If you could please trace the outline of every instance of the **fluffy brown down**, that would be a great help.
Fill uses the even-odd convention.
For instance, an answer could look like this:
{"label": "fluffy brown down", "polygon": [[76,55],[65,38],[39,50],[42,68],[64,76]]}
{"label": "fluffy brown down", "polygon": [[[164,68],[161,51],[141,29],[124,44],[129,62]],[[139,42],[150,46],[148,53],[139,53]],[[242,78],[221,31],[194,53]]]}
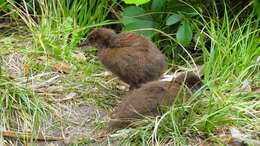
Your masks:
{"label": "fluffy brown down", "polygon": [[138,88],[141,84],[158,79],[163,73],[167,67],[165,57],[153,43],[144,37],[140,35],[134,33],[128,32],[124,32],[117,34],[112,30],[104,28],[94,30],[89,34],[87,38],[90,45],[98,49],[98,56],[104,66],[117,76],[122,80],[130,85],[130,88]]}
{"label": "fluffy brown down", "polygon": [[182,84],[183,83],[188,87],[192,87],[192,88],[196,86],[195,90],[201,87],[202,83],[199,77],[192,73],[184,74],[177,77],[174,82],[166,81],[155,81],[147,83],[141,86],[141,88],[131,91],[124,96],[122,102],[118,106],[113,112],[111,116],[111,120],[108,126],[107,130],[110,131],[126,127],[131,125],[131,123],[137,119],[141,119],[145,116],[154,116],[158,115],[161,107],[172,105],[177,95],[178,96],[183,99],[190,97],[190,92],[184,92],[186,91]]}

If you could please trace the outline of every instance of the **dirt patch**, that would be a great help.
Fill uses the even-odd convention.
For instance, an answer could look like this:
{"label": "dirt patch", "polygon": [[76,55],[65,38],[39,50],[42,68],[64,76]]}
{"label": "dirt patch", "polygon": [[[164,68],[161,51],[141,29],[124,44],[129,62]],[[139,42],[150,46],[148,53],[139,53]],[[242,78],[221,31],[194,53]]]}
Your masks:
{"label": "dirt patch", "polygon": [[97,126],[101,121],[105,121],[107,118],[107,112],[103,109],[98,108],[94,103],[81,102],[81,103],[74,104],[63,106],[65,105],[58,104],[56,113],[50,118],[50,120],[45,123],[41,131],[47,135],[50,135],[60,137],[64,137],[65,139],[65,143],[70,143],[84,138],[85,139],[95,139],[95,134],[97,130],[98,126]]}

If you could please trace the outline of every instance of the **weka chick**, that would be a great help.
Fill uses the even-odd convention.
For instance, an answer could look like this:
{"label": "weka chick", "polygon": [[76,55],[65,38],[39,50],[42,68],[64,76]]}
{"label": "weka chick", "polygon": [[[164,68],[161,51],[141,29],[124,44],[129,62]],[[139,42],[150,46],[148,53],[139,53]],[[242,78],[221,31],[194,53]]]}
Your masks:
{"label": "weka chick", "polygon": [[113,112],[111,116],[111,120],[108,125],[107,131],[111,131],[129,126],[130,126],[133,121],[134,120],[143,118],[143,116],[155,116],[160,114],[159,112],[161,107],[166,106],[172,105],[176,97],[178,96],[182,98],[188,97],[190,96],[189,92],[185,92],[185,88],[183,88],[182,83],[183,83],[188,87],[194,87],[195,84],[198,88],[198,85],[202,85],[200,78],[192,73],[188,73],[187,75],[181,75],[176,78],[178,81],[174,82],[166,81],[155,81],[147,83],[143,85],[138,89],[133,90],[126,94],[122,101],[119,105]]}
{"label": "weka chick", "polygon": [[93,30],[88,36],[87,39],[90,45],[98,49],[98,54],[99,58],[106,68],[116,75],[122,80],[130,85],[130,89],[136,88],[140,87],[141,84],[158,79],[163,73],[167,67],[165,57],[153,43],[142,36],[134,33],[128,32],[124,32],[117,34],[112,30],[103,28]]}

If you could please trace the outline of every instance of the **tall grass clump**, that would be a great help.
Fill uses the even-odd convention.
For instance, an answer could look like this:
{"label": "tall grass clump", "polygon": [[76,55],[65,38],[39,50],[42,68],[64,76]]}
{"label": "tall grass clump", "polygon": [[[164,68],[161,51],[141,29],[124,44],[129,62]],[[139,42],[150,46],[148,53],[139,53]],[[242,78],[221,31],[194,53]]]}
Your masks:
{"label": "tall grass clump", "polygon": [[135,143],[141,145],[163,145],[167,144],[172,145],[185,145],[192,144],[192,141],[197,144],[202,141],[218,144],[225,144],[224,139],[220,137],[219,131],[229,130],[230,127],[236,127],[252,139],[257,138],[257,131],[259,131],[260,118],[257,114],[260,106],[259,100],[260,96],[254,89],[260,86],[260,64],[259,60],[260,52],[260,42],[259,33],[260,35],[259,21],[253,13],[249,15],[245,18],[239,21],[240,12],[236,17],[229,17],[227,10],[222,20],[216,14],[208,19],[202,17],[201,22],[202,27],[199,34],[197,47],[202,50],[202,54],[205,66],[204,71],[204,86],[191,97],[187,102],[181,103],[176,103],[164,114],[154,120],[147,120],[145,125],[134,129],[130,129],[130,134],[123,143],[126,144],[131,144]]}
{"label": "tall grass clump", "polygon": [[[19,16],[27,27],[30,34],[26,33],[26,37],[33,39],[25,39],[20,42],[32,40],[32,46],[22,50],[27,53],[32,52],[41,55],[52,56],[53,58],[70,61],[71,53],[76,49],[76,45],[85,34],[92,27],[103,25],[111,22],[105,20],[110,8],[113,4],[106,0],[55,0],[51,1],[41,0],[35,0],[29,1],[23,0],[18,2],[11,0],[7,0],[8,3]],[[0,131],[10,130],[17,131],[30,131],[36,134],[40,128],[42,123],[53,109],[51,105],[49,104],[41,97],[24,84],[20,84],[19,79],[13,79],[6,72],[2,71],[0,74]],[[15,48],[15,42],[13,42],[13,46],[1,46],[3,50],[1,49],[0,58],[4,49],[7,53],[12,52],[10,48]],[[41,64],[37,64],[37,62],[31,63],[37,66],[48,63],[44,62]],[[39,72],[45,72],[39,69]],[[26,84],[27,80],[23,78]],[[35,70],[33,70],[33,74],[35,74]],[[91,63],[90,68],[93,66]]]}
{"label": "tall grass clump", "polygon": [[109,22],[105,20],[110,9],[113,5],[113,1],[101,0],[87,0],[89,1],[81,0],[56,0],[52,1],[40,0],[35,1],[33,0],[30,4],[25,1],[21,4],[15,3],[13,1],[9,1],[9,3],[16,8],[16,11],[23,20],[28,27],[28,29],[32,32],[34,40],[34,49],[43,53],[50,54],[63,59],[68,58],[71,52],[76,49],[76,46],[79,42],[82,37],[88,32],[91,27],[102,25],[109,23]]}
{"label": "tall grass clump", "polygon": [[51,110],[51,107],[40,97],[30,90],[24,87],[23,87],[16,82],[10,79],[10,78],[7,74],[2,71],[0,73],[0,116],[1,120],[0,125],[0,131],[6,131],[10,130],[15,131],[19,131],[32,132],[36,134],[40,127],[40,124],[46,120],[48,115]]}
{"label": "tall grass clump", "polygon": [[[42,123],[45,122],[48,116],[53,110],[52,106],[47,104],[47,103],[43,98],[33,91],[31,84],[31,78],[24,77],[25,73],[25,63],[22,61],[25,61],[23,57],[24,55],[23,51],[27,49],[26,43],[31,41],[30,36],[25,36],[26,33],[19,27],[15,28],[10,27],[6,30],[2,28],[3,32],[0,36],[0,120],[0,141],[1,145],[3,141],[2,136],[6,134],[3,133],[10,131],[15,132],[31,132],[36,135],[40,128]],[[15,32],[8,32],[11,31],[15,30]],[[29,138],[26,140],[30,140]]]}

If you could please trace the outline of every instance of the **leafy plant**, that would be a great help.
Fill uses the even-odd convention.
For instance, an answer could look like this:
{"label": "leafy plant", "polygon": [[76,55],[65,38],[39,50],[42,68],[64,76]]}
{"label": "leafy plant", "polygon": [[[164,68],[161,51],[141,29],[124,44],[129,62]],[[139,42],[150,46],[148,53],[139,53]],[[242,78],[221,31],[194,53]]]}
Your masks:
{"label": "leafy plant", "polygon": [[[122,14],[122,18],[121,21],[124,25],[125,26],[123,29],[124,31],[128,31],[137,29],[148,28],[153,28],[155,25],[155,23],[152,17],[148,15],[146,15],[146,13],[144,9],[139,7],[134,6],[130,6],[126,8]],[[148,37],[152,37],[154,33],[152,32],[154,31],[140,31],[140,33]]]}
{"label": "leafy plant", "polygon": [[191,25],[190,21],[186,20],[184,20],[179,27],[176,34],[176,39],[184,46],[186,46],[191,42],[192,38],[192,23]]}
{"label": "leafy plant", "polygon": [[[172,2],[166,1],[154,0],[142,7],[132,6],[126,7],[123,12],[121,21],[124,25],[124,30],[127,31],[133,30],[140,29],[139,33],[151,38],[156,34],[155,32],[150,29],[159,29],[165,31],[169,31],[176,30],[176,38],[178,42],[184,46],[188,46],[192,39],[193,34],[192,29],[193,25],[191,17],[196,16],[196,12],[188,6],[182,3],[177,1]],[[149,29],[147,30],[141,30],[143,29]],[[181,25],[176,25],[179,24]]]}
{"label": "leafy plant", "polygon": [[[250,4],[250,0],[246,1],[227,1],[229,2],[215,1],[205,2],[205,0],[200,0],[196,1],[188,0],[183,1],[181,0],[173,0],[169,1],[165,0],[151,0],[151,1],[140,6],[131,6],[127,7],[123,10],[122,15],[121,21],[124,26],[122,31],[134,31],[154,40],[160,48],[163,48],[163,52],[170,58],[175,58],[174,62],[182,62],[183,58],[179,59],[180,57],[179,55],[183,56],[187,56],[183,48],[184,46],[187,50],[197,43],[192,41],[196,39],[199,29],[204,26],[198,21],[202,18],[198,15],[210,16],[203,19],[209,19],[211,14],[217,15],[219,19],[223,19],[224,15],[224,6],[228,7],[228,13],[230,13],[230,17],[236,17],[235,14],[239,13],[243,8],[250,7],[250,9],[245,9],[246,12],[241,15],[239,21],[243,20],[243,18],[250,14],[252,11]],[[172,36],[175,40],[170,40],[166,37],[164,35],[158,34],[158,30],[162,31]],[[259,3],[255,0],[256,12],[260,11],[257,8]],[[201,51],[190,50],[192,51],[201,53]],[[200,54],[192,54],[192,56],[196,56]],[[183,47],[179,47],[181,43]]]}
{"label": "leafy plant", "polygon": [[166,25],[170,26],[171,25],[175,24],[179,22],[183,19],[183,16],[176,14],[174,14],[170,16],[166,21]]}

